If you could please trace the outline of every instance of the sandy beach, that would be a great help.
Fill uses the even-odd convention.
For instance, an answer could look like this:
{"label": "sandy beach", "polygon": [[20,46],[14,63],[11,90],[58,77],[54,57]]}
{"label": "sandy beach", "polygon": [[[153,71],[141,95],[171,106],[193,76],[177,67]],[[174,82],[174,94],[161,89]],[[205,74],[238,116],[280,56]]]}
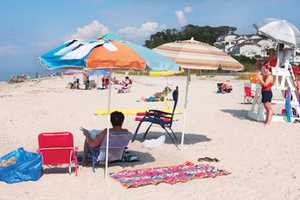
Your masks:
{"label": "sandy beach", "polygon": [[[250,120],[246,116],[251,105],[243,104],[243,81],[231,80],[233,87],[233,92],[228,94],[216,94],[216,86],[217,80],[224,80],[224,76],[203,80],[193,76],[190,87],[187,129],[183,151],[178,150],[167,137],[166,143],[155,149],[144,148],[140,139],[130,144],[128,148],[140,156],[140,162],[123,164],[115,164],[109,167],[109,172],[116,172],[125,169],[132,169],[182,164],[186,161],[197,162],[198,158],[207,156],[219,158],[220,162],[211,164],[228,171],[232,174],[215,178],[193,180],[189,182],[172,185],[164,184],[146,186],[135,189],[124,189],[121,184],[110,178],[104,180],[104,171],[101,166],[93,173],[91,167],[79,167],[79,176],[70,175],[64,171],[60,173],[46,173],[36,182],[26,182],[10,185],[0,182],[0,200],[20,199],[24,200],[81,199],[129,199],[133,200],[152,199],[169,199],[178,200],[189,199],[230,200],[234,199],[253,200],[295,200],[300,199],[300,123],[293,124],[283,123],[273,123],[267,127],[260,123]],[[3,155],[19,147],[23,147],[27,150],[35,152],[38,148],[37,137],[40,132],[69,131],[74,134],[76,146],[82,151],[84,138],[79,128],[84,127],[88,129],[103,129],[106,125],[106,117],[95,116],[95,111],[100,108],[106,108],[107,102],[107,90],[71,90],[65,88],[66,84],[72,77],[61,78],[57,77],[40,81],[31,81],[15,84],[0,84],[0,121],[1,125],[0,142],[0,155]],[[160,109],[166,107],[165,103],[153,103],[137,102],[142,97],[147,97],[160,90],[168,84],[173,88],[178,85],[180,94],[178,107],[182,110],[183,106],[185,87],[185,77],[156,78],[152,77],[133,77],[134,84],[130,93],[124,94],[112,93],[112,108],[150,108]],[[126,116],[124,127],[133,132],[137,125],[133,116]],[[179,136],[182,129],[183,115],[177,114],[174,129]],[[154,127],[148,138],[156,138],[163,134],[162,128]]]}

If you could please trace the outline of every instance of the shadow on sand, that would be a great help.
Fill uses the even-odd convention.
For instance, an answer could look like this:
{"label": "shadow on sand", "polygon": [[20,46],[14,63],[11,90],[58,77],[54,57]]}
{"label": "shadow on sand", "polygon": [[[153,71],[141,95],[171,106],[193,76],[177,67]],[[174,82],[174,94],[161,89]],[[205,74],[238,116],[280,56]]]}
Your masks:
{"label": "shadow on sand", "polygon": [[[63,166],[61,167],[48,167],[44,168],[43,166],[43,170],[42,173],[43,175],[50,174],[64,174],[69,173],[68,168],[68,167]],[[76,172],[74,171],[74,167],[72,167],[72,173]]]}
{"label": "shadow on sand", "polygon": [[[116,162],[109,163],[109,166],[119,166],[123,168],[128,167],[132,167],[143,164],[153,162],[155,161],[155,158],[149,153],[142,152],[130,150],[128,150],[132,156],[133,154],[139,158],[139,161],[131,162],[125,162],[119,161],[121,162],[116,161]],[[64,174],[68,173],[68,167],[48,167],[43,169],[43,173],[44,175],[49,174]],[[82,166],[81,160],[83,153],[84,152],[78,152],[78,156],[79,166]],[[96,166],[96,171],[97,169],[98,168],[104,168],[104,163],[98,163]],[[92,169],[91,162],[88,162],[86,166],[84,167],[87,167],[91,169],[92,172]],[[72,173],[74,173],[74,168],[72,168]],[[77,172],[80,173],[80,172],[81,171]]]}
{"label": "shadow on sand", "polygon": [[[195,143],[206,142],[210,141],[212,140],[205,135],[204,135],[192,133],[185,133],[184,144],[186,145],[197,144]],[[173,144],[173,143],[170,137],[163,132],[152,132],[150,131],[147,135],[145,140],[156,139],[162,135],[166,135],[166,138],[165,143],[168,144]],[[137,136],[136,140],[142,142],[144,141],[143,138],[144,133],[139,133]],[[175,132],[176,135],[179,141],[178,141],[180,144],[181,136],[181,132]]]}
{"label": "shadow on sand", "polygon": [[240,119],[245,120],[249,120],[248,116],[247,118],[248,110],[240,109],[236,110],[232,109],[221,109],[222,112],[230,114],[234,117]]}
{"label": "shadow on sand", "polygon": [[[121,166],[122,168],[129,167],[133,167],[138,165],[142,165],[146,163],[154,162],[155,158],[149,153],[145,152],[135,151],[129,149],[130,154],[138,156],[139,160],[140,161],[132,162],[113,162],[108,165],[111,166]],[[184,144],[186,145],[190,145],[203,142],[208,142],[212,140],[205,135],[192,133],[186,133],[185,136]],[[54,168],[50,167],[52,168],[44,168],[43,170],[43,174],[57,174],[68,173],[68,167],[58,168],[54,167]],[[154,139],[166,134],[163,132],[149,132],[146,139]],[[81,160],[83,153],[81,150],[79,153],[78,151],[78,161],[80,166],[82,166]],[[136,140],[140,142],[141,142],[145,141],[142,139],[143,133],[139,133],[141,134],[138,134]],[[166,136],[166,138],[165,143],[168,144],[173,145],[173,143],[170,137]],[[180,143],[181,136],[181,132],[175,132],[176,136],[177,136],[179,141],[178,142]],[[100,168],[104,168],[104,164],[97,164],[95,169]],[[89,162],[87,167],[90,167],[92,172],[91,162]],[[74,172],[74,168],[72,168],[72,172]]]}

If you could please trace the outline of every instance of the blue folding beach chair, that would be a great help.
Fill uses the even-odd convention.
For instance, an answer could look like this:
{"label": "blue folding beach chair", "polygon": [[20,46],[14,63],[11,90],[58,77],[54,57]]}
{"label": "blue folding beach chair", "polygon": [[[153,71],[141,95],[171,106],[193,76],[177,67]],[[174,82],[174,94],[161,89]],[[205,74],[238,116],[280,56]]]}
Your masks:
{"label": "blue folding beach chair", "polygon": [[143,122],[147,122],[150,123],[150,124],[143,136],[143,139],[146,139],[146,137],[149,131],[153,124],[159,125],[160,127],[164,129],[167,134],[171,139],[173,143],[177,146],[177,142],[178,140],[176,135],[172,129],[172,127],[174,115],[178,100],[178,85],[174,91],[173,91],[172,95],[174,103],[172,113],[162,111],[158,110],[150,110],[145,113],[143,117],[139,120],[137,121],[140,121],[137,127],[133,137],[132,142],[135,140],[138,133],[140,127]]}
{"label": "blue folding beach chair", "polygon": [[[119,161],[119,162],[123,161],[124,157],[125,150],[127,147],[132,136],[132,134],[127,132],[120,132],[122,133],[115,132],[111,132],[109,138],[108,159],[109,162],[115,162]],[[102,143],[99,147],[91,149],[89,149],[89,152],[91,157],[92,165],[93,172],[95,172],[95,167],[97,163],[101,164],[105,164],[106,146],[106,137],[108,136],[105,136]]]}

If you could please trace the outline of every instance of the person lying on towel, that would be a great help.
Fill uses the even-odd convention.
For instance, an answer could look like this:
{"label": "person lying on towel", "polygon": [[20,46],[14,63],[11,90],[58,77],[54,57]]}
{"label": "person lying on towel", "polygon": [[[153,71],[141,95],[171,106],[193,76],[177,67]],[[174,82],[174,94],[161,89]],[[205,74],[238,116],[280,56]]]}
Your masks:
{"label": "person lying on towel", "polygon": [[173,90],[169,87],[165,87],[163,91],[162,92],[158,92],[154,94],[154,95],[147,98],[142,97],[141,99],[142,101],[151,102],[164,101],[171,92]]}

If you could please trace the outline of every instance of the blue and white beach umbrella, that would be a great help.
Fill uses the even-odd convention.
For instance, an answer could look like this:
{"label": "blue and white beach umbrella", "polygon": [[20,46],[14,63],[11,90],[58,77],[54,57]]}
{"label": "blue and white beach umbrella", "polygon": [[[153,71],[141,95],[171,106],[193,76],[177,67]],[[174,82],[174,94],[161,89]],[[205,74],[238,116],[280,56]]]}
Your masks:
{"label": "blue and white beach umbrella", "polygon": [[[49,70],[64,69],[68,68],[83,69],[89,69],[89,67],[92,71],[96,67],[91,68],[88,64],[89,59],[89,55],[93,54],[94,51],[102,48],[106,50],[105,53],[109,54],[113,52],[117,52],[119,48],[116,43],[120,44],[126,47],[128,55],[136,54],[144,63],[150,70],[157,71],[178,71],[180,66],[168,58],[161,55],[147,48],[127,41],[123,41],[120,37],[114,34],[107,34],[102,37],[98,39],[93,41],[89,41],[71,40],[66,42],[41,56],[40,60],[43,65],[46,65]],[[115,66],[97,66],[97,69],[106,69],[111,68],[115,69]],[[134,69],[134,66],[128,66],[127,69]],[[115,61],[110,63],[116,63]],[[143,66],[143,63],[139,64]]]}
{"label": "blue and white beach umbrella", "polygon": [[[119,37],[114,36],[110,34],[94,41],[84,42],[86,41],[74,40],[68,41],[54,49],[46,53],[40,57],[41,63],[47,66],[51,70],[72,68],[94,70],[115,70],[113,69],[122,70],[145,70],[147,66],[150,70],[159,71],[178,71],[180,67],[176,63],[144,47],[133,44],[133,43],[121,41]],[[105,177],[108,177],[108,151],[109,137],[105,137],[107,138],[106,144]],[[108,113],[111,111],[111,87],[109,84],[108,105]],[[109,134],[109,130],[110,116],[108,115],[107,120],[107,124],[108,136]]]}

